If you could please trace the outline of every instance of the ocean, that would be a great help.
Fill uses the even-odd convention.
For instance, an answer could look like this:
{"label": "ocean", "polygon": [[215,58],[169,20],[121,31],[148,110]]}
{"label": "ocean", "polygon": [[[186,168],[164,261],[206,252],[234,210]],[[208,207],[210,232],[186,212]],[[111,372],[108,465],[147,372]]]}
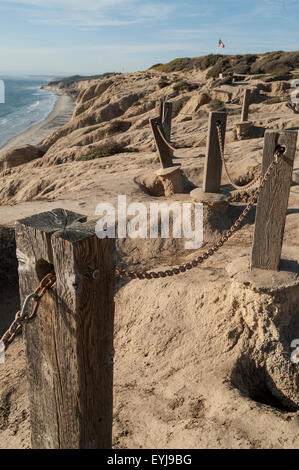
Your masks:
{"label": "ocean", "polygon": [[22,133],[34,125],[46,119],[53,109],[58,97],[55,93],[47,90],[41,90],[40,87],[48,83],[54,77],[25,77],[21,78],[13,77],[0,77],[4,81],[5,87],[5,103],[0,103],[0,148],[7,143],[8,140]]}

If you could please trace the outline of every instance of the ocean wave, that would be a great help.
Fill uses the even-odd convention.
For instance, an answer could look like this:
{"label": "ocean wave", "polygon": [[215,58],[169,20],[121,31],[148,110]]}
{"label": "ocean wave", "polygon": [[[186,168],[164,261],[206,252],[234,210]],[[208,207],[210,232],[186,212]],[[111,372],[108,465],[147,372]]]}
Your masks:
{"label": "ocean wave", "polygon": [[40,101],[36,101],[36,102],[30,105],[28,109],[27,113],[29,113],[36,108],[38,108],[40,105]]}
{"label": "ocean wave", "polygon": [[53,109],[58,98],[57,95],[49,91],[42,90],[39,83],[39,86],[32,86],[31,89],[24,92],[24,88],[20,86],[13,89],[15,95],[11,94],[10,100],[7,104],[6,111],[2,108],[2,114],[0,118],[0,148],[11,138],[25,131],[32,126],[46,119]]}

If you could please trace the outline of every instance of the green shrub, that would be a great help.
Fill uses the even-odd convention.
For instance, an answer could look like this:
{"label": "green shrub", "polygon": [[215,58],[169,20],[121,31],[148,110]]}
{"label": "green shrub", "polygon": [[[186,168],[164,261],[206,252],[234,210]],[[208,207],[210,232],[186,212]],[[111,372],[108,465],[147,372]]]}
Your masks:
{"label": "green shrub", "polygon": [[114,143],[108,143],[110,144],[105,144],[100,147],[94,149],[89,153],[80,157],[79,160],[82,161],[87,161],[110,156],[121,153],[125,151],[125,147],[121,146],[120,144]]}
{"label": "green shrub", "polygon": [[162,66],[164,65],[162,63],[158,63],[156,64],[155,64],[148,69],[148,70],[157,69],[158,69]]}
{"label": "green shrub", "polygon": [[263,104],[270,105],[280,103],[282,102],[281,98],[277,97],[272,97],[265,100]]}
{"label": "green shrub", "polygon": [[206,69],[211,67],[215,65],[219,58],[217,55],[211,54],[206,56],[200,57],[195,59],[196,65],[201,69],[199,70],[205,71]]}
{"label": "green shrub", "polygon": [[207,78],[215,78],[219,77],[219,74],[224,72],[223,64],[221,60],[219,60],[210,70],[207,74]]}
{"label": "green shrub", "polygon": [[293,52],[289,53],[281,52],[275,52],[271,53],[268,53],[261,56],[252,67],[252,73],[266,73],[278,75],[287,75],[290,71],[299,67],[299,52]]}
{"label": "green shrub", "polygon": [[200,57],[192,58],[179,58],[175,59],[168,63],[164,64],[156,64],[152,66],[149,70],[154,69],[166,73],[170,72],[187,71],[193,70],[194,68],[198,68],[203,71],[212,66],[218,61],[219,56],[211,54],[209,55]]}
{"label": "green shrub", "polygon": [[243,74],[254,75],[266,74],[287,76],[293,70],[299,69],[299,51],[290,52],[277,51],[258,55],[256,54],[234,55],[229,55],[211,54],[206,56],[191,58],[177,58],[166,64],[156,64],[150,68],[164,72],[189,71],[197,68],[203,71],[209,68],[208,77],[216,78],[221,73],[226,73],[230,72]]}
{"label": "green shrub", "polygon": [[157,66],[155,68],[160,71],[166,73],[172,72],[186,70],[184,71],[188,70],[193,67],[191,66],[190,68],[190,64],[192,61],[192,59],[186,58],[177,58],[179,59],[175,59],[168,63]]}

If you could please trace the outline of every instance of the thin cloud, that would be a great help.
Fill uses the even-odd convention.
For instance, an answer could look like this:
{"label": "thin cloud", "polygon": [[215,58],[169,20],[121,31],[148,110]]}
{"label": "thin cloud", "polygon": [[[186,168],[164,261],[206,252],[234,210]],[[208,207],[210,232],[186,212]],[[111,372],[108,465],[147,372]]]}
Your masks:
{"label": "thin cloud", "polygon": [[4,0],[3,4],[19,5],[23,5],[37,7],[44,10],[47,9],[72,10],[82,10],[97,11],[100,9],[111,8],[120,5],[135,3],[139,3],[140,0],[46,0]]}
{"label": "thin cloud", "polygon": [[261,16],[265,19],[281,20],[285,20],[289,22],[298,21],[298,0],[263,0],[257,4],[253,11],[254,15]]}
{"label": "thin cloud", "polygon": [[42,24],[52,26],[69,26],[83,28],[86,30],[104,26],[117,26],[137,24],[153,20],[157,21],[170,15],[177,7],[173,4],[166,5],[161,2],[144,2],[144,0],[50,0],[46,2],[43,0],[7,0],[5,2],[15,6],[20,5],[29,7],[24,14],[28,21],[38,24]]}
{"label": "thin cloud", "polygon": [[[142,44],[109,44],[105,45],[101,44],[78,46],[75,49],[76,53],[83,52],[96,52],[96,51],[105,53],[118,52],[122,54],[128,54],[143,53],[161,51],[192,50],[198,50],[198,44],[190,43],[184,43],[180,42],[178,43],[170,42],[172,43]],[[42,54],[47,53],[57,55],[58,53],[65,54],[66,52],[73,53],[75,48],[71,47],[63,47],[58,50],[52,47],[44,47],[18,48],[6,46],[4,47],[0,47],[0,53],[7,54],[7,53],[12,54],[16,53],[19,54],[27,54],[27,56],[34,54]]]}
{"label": "thin cloud", "polygon": [[141,20],[110,19],[105,17],[101,15],[94,16],[93,18],[86,15],[82,15],[72,15],[67,17],[39,18],[41,17],[31,18],[31,21],[35,23],[48,25],[53,26],[62,26],[79,27],[88,30],[92,28],[96,29],[96,27],[107,26],[120,26],[134,24],[139,23]]}

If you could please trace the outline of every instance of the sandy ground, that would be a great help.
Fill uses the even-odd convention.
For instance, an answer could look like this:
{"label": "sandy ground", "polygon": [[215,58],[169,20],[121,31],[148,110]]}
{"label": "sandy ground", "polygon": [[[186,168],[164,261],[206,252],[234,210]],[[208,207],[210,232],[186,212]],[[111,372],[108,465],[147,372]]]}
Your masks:
{"label": "sandy ground", "polygon": [[[299,369],[290,360],[292,339],[299,338],[299,291],[297,283],[280,292],[259,291],[249,288],[247,283],[231,275],[249,269],[254,225],[254,210],[242,228],[224,248],[200,267],[178,277],[159,280],[116,283],[114,420],[112,445],[117,448],[239,448],[245,449],[280,448],[299,448]],[[154,174],[159,167],[151,147],[137,152],[127,152],[90,161],[66,161],[54,164],[55,144],[46,160],[33,162],[0,174],[0,224],[12,227],[16,219],[59,207],[94,217],[96,205],[103,201],[115,202],[118,194],[127,194],[128,200],[148,203],[165,201],[165,197],[157,198],[145,194],[135,182],[136,178]],[[30,448],[30,431],[23,342],[20,337],[9,349],[5,364],[0,367],[0,448]],[[118,263],[131,268],[160,270],[192,259],[203,250],[185,252],[178,240],[126,240],[117,242]],[[207,117],[193,115],[192,119],[176,118],[173,124],[172,140],[179,144],[175,154],[188,181],[197,186],[202,185],[205,145],[195,145],[207,132]],[[263,139],[259,137],[236,142],[231,139],[232,127],[239,117],[234,115],[229,117],[226,154],[233,179],[245,178],[261,163]],[[265,105],[259,104],[252,107],[250,117],[256,126],[275,129],[299,129],[299,120],[281,104]],[[282,255],[283,260],[299,261],[299,185],[294,183],[291,190]],[[227,215],[205,214],[204,248],[211,245],[237,218],[245,204],[241,202],[231,204]],[[17,284],[2,282],[0,310],[5,322],[12,318],[18,304]],[[132,131],[133,139],[147,145],[150,130],[146,127]],[[57,151],[63,154],[63,150],[80,132],[80,140],[85,131],[79,127],[72,137],[61,138]],[[189,202],[191,197],[186,193],[174,196],[169,200]],[[299,155],[297,151],[294,169],[299,169]],[[232,190],[224,174],[222,184]],[[67,147],[66,154],[71,155],[72,148]]]}
{"label": "sandy ground", "polygon": [[71,118],[75,104],[73,99],[67,95],[61,95],[56,102],[53,110],[45,120],[31,127],[23,133],[9,140],[0,150],[0,155],[13,148],[28,144],[32,145],[36,145],[46,138],[56,130],[65,124]]}

